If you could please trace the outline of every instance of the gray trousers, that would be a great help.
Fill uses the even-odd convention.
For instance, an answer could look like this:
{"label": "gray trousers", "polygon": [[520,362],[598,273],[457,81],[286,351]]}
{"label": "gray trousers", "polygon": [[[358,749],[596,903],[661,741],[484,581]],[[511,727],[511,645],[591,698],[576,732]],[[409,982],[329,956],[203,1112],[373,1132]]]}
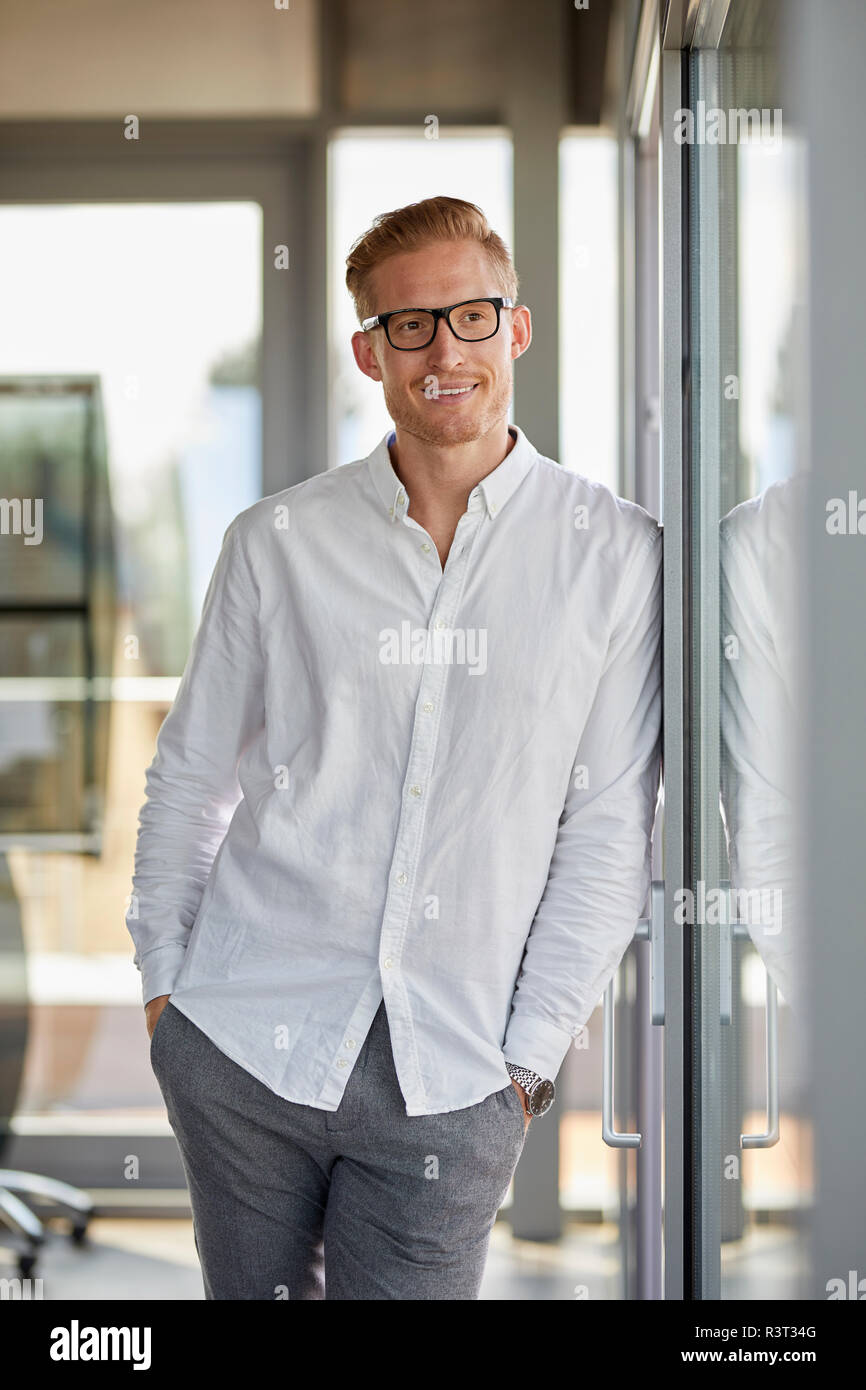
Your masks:
{"label": "gray trousers", "polygon": [[492,1228],[525,1143],[524,1115],[520,1099],[512,1083],[468,1108],[427,1116],[407,1116],[393,1060],[386,1009],[382,1002],[362,1047],[337,1112],[286,1101],[227,1056],[169,1000],[159,1018],[151,1042],[151,1062],[181,1154],[191,1200],[194,1236],[207,1299],[457,1300],[478,1298]]}

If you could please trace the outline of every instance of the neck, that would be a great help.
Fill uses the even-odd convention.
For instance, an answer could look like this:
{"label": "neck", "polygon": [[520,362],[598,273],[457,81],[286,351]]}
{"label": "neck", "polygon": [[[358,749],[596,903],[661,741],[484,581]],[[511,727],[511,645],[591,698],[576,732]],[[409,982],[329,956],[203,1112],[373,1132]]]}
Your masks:
{"label": "neck", "polygon": [[410,513],[415,519],[452,510],[462,515],[474,487],[500,464],[514,446],[515,438],[509,432],[507,419],[503,418],[492,430],[472,441],[448,445],[432,444],[395,426],[395,440],[389,447],[390,459],[395,472],[411,498]]}

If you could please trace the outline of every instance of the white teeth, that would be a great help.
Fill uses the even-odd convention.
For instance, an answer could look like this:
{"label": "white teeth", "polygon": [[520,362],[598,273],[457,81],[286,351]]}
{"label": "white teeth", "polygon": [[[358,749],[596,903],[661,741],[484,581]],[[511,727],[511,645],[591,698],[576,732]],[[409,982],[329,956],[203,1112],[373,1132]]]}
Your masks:
{"label": "white teeth", "polygon": [[439,395],[451,395],[464,394],[474,389],[472,386],[465,388],[441,388],[438,392]]}

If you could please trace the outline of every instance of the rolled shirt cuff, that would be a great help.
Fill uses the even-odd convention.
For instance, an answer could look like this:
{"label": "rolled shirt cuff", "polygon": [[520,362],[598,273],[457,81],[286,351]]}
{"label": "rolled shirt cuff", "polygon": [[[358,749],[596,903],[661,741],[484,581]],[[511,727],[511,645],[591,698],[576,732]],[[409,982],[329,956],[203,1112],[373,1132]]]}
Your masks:
{"label": "rolled shirt cuff", "polygon": [[514,1013],[509,1021],[503,1051],[505,1061],[534,1071],[544,1079],[555,1080],[573,1038],[571,1033],[539,1017]]}
{"label": "rolled shirt cuff", "polygon": [[142,1000],[145,1005],[157,997],[170,994],[184,962],[187,947],[175,941],[162,946],[155,948],[142,957],[139,966],[142,978]]}

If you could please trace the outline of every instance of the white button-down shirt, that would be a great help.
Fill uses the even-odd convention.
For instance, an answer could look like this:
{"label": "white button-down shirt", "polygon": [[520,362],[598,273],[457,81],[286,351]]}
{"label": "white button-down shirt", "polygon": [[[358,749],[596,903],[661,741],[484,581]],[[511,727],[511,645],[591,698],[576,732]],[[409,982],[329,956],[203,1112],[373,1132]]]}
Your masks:
{"label": "white button-down shirt", "polygon": [[159,734],[141,815],[128,926],[147,1001],[163,993],[223,1051],[282,1098],[335,1111],[382,997],[407,1116],[466,1108],[509,1083],[506,1060],[553,1079],[631,940],[649,891],[660,756],[661,528],[645,510],[540,455],[518,427],[511,451],[471,492],[443,568],[430,536],[408,513],[411,499],[392,468],[386,435],[368,457],[312,477],[245,510],[228,526],[179,691]]}

